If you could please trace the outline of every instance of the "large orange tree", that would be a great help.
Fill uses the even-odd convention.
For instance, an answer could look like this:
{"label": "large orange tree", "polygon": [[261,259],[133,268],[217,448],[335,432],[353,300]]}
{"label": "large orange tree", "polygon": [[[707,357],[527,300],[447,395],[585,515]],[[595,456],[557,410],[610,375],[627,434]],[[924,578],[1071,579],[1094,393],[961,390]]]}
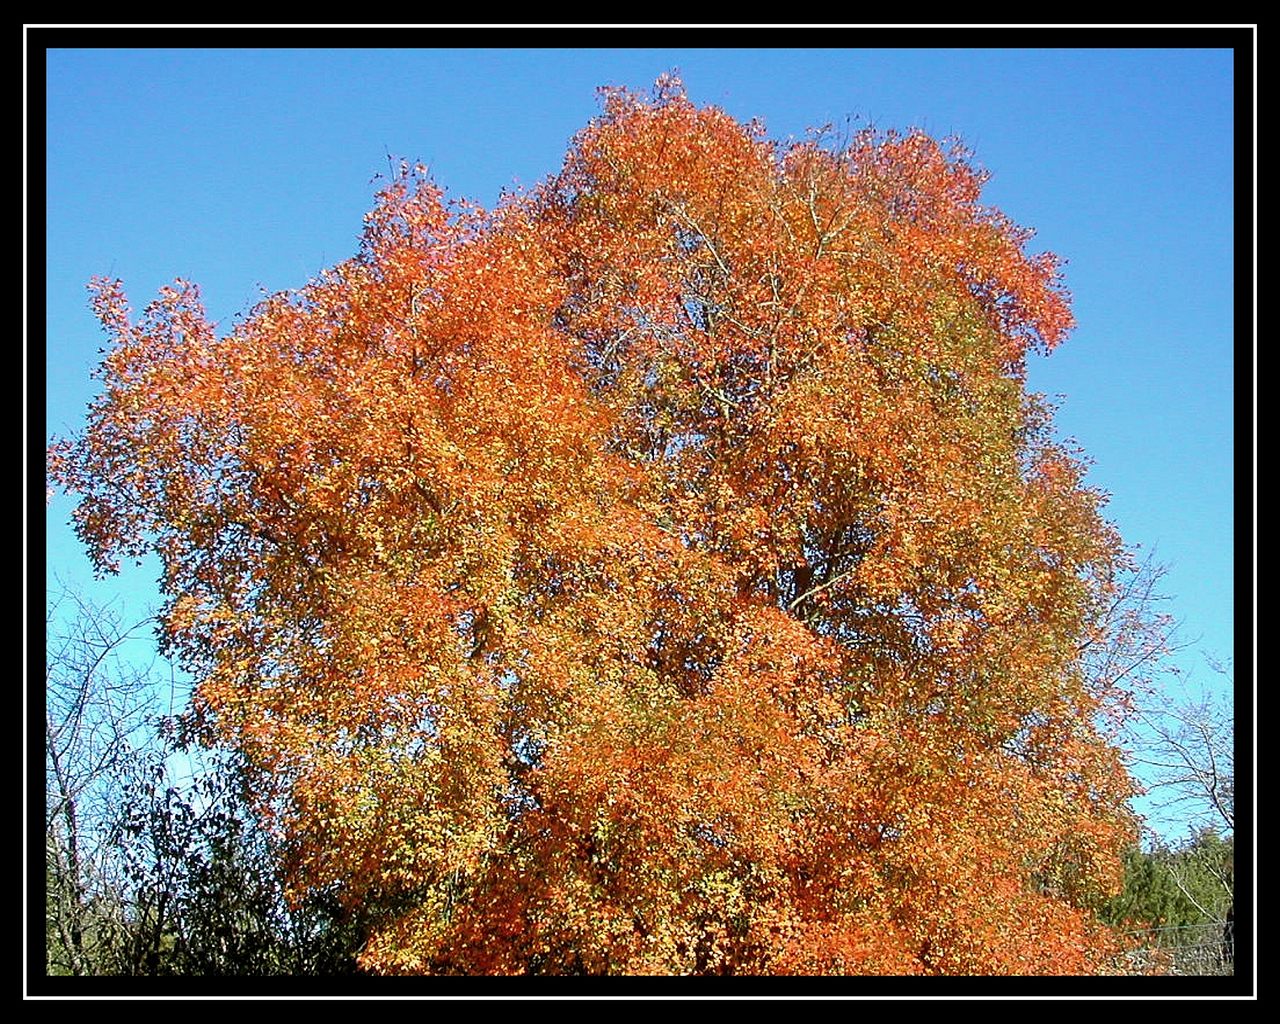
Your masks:
{"label": "large orange tree", "polygon": [[1125,553],[1075,455],[1054,441],[1049,409],[1023,386],[1026,351],[1053,349],[1073,323],[1054,257],[1028,252],[1029,233],[979,201],[982,178],[963,154],[916,132],[779,145],[662,79],[650,96],[606,90],[603,112],[575,138],[559,175],[490,211],[446,201],[420,168],[405,168],[378,196],[357,255],[295,292],[268,298],[225,337],[207,323],[194,286],[179,281],[134,319],[117,281],[95,282],[96,313],[112,338],[86,432],[49,447],[50,476],[81,497],[75,523],[101,569],[150,549],[163,560],[164,643],[198,681],[192,717],[206,739],[238,750],[263,823],[286,840],[294,893],[335,890],[348,905],[381,908],[361,961],[370,971],[414,973],[1083,973],[1104,969],[1116,946],[1093,912],[1120,884],[1132,786],[1105,725],[1115,697],[1083,660],[1101,642]]}

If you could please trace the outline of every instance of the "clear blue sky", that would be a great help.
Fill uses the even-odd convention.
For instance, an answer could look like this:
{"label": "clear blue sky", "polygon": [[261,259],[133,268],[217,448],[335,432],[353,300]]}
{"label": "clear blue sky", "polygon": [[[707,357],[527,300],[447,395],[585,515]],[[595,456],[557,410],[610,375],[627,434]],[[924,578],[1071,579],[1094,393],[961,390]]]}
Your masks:
{"label": "clear blue sky", "polygon": [[[1064,256],[1079,327],[1054,354],[1029,366],[1030,388],[1062,397],[1057,426],[1095,459],[1089,482],[1113,495],[1108,512],[1128,540],[1170,566],[1163,588],[1191,646],[1179,658],[1204,678],[1203,653],[1230,660],[1234,654],[1234,359],[1254,350],[1252,339],[1233,337],[1233,54],[1228,50],[987,49],[157,50],[50,50],[47,87],[47,435],[77,431],[93,390],[90,374],[103,339],[88,309],[85,282],[98,273],[122,278],[136,310],[176,276],[200,283],[210,315],[225,326],[267,291],[292,288],[353,252],[386,154],[425,162],[447,192],[491,205],[505,186],[534,183],[559,168],[570,136],[598,111],[595,87],[609,83],[644,89],[662,72],[677,68],[694,102],[719,105],[739,119],[763,118],[772,137],[784,138],[831,120],[960,136],[992,175],[985,200],[1038,233],[1032,247]],[[152,564],[97,585],[67,523],[71,503],[59,496],[48,508],[47,574],[76,582],[102,601],[121,593],[129,611],[158,602]]]}

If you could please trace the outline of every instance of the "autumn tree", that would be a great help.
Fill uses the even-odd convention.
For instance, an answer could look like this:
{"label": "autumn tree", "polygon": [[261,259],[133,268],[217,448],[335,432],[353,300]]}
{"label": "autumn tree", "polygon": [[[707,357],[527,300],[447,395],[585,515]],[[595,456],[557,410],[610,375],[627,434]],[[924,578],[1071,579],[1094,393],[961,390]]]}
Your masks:
{"label": "autumn tree", "polygon": [[1027,351],[1052,351],[1073,324],[1054,256],[1029,252],[1030,233],[980,202],[983,178],[964,154],[915,131],[779,144],[714,108],[697,108],[668,77],[648,97],[612,89],[551,180],[488,211],[445,199],[419,168],[406,168],[379,193],[358,253],[294,293],[272,296],[221,338],[206,320],[194,285],[178,281],[135,319],[116,280],[94,282],[94,307],[112,341],[85,433],[50,446],[51,477],[80,496],[75,525],[102,570],[151,549],[163,560],[164,643],[198,681],[192,714],[209,742],[234,746],[265,824],[285,843],[291,894],[337,890],[347,905],[379,908],[363,967],[401,973],[1082,973],[1105,969],[1116,942],[1096,912],[1120,886],[1132,787],[1108,727],[1115,687],[1087,669],[1084,652],[1103,636],[1124,551],[1077,454],[1054,441],[1050,408],[1023,386]]}

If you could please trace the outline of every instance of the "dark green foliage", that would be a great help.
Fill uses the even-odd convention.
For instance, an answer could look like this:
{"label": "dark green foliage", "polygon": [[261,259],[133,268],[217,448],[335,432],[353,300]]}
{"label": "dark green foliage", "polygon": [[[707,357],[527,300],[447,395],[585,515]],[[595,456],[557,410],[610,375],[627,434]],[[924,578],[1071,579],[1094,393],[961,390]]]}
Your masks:
{"label": "dark green foliage", "polygon": [[[342,914],[336,900],[317,896],[298,906],[289,906],[280,877],[281,854],[239,798],[234,772],[223,767],[181,788],[168,784],[163,765],[156,763],[150,776],[130,787],[121,808],[115,845],[120,879],[111,889],[92,893],[93,906],[75,915],[91,938],[79,959],[71,958],[52,924],[48,934],[47,967],[50,974],[175,976],[246,975],[337,975],[355,972],[355,956],[364,938],[361,923]],[[71,895],[51,886],[47,898],[51,920]]]}
{"label": "dark green foliage", "polygon": [[1164,952],[1175,973],[1217,973],[1230,970],[1234,952],[1228,925],[1233,919],[1234,878],[1233,873],[1234,837],[1205,829],[1175,849],[1161,844],[1148,851],[1134,848],[1126,854],[1124,890],[1105,908],[1104,920],[1131,931],[1139,943],[1148,949]]}
{"label": "dark green foliage", "polygon": [[351,973],[362,938],[358,922],[345,919],[334,900],[318,897],[297,906],[289,906],[281,878],[282,854],[242,801],[235,771],[226,767],[200,777],[185,791],[166,785],[161,771],[135,792],[123,824],[122,850],[132,884],[133,925],[130,935],[133,946],[124,959],[131,973],[182,975],[327,975]]}
{"label": "dark green foliage", "polygon": [[1134,848],[1126,856],[1125,888],[1107,908],[1107,919],[1116,924],[1129,924],[1136,928],[1180,928],[1201,925],[1209,921],[1224,922],[1233,895],[1233,836],[1225,837],[1206,829],[1179,848],[1157,846],[1149,852]]}

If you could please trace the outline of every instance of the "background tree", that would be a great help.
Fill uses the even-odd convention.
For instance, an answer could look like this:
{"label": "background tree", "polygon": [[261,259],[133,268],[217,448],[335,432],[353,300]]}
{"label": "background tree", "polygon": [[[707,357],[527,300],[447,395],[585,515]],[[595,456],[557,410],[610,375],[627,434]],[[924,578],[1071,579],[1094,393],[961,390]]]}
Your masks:
{"label": "background tree", "polygon": [[95,309],[113,341],[86,434],[50,446],[51,476],[82,496],[76,523],[100,569],[153,547],[164,562],[164,643],[198,681],[194,710],[205,739],[235,748],[256,816],[284,841],[291,898],[336,892],[346,908],[377,907],[360,963],[379,972],[690,973],[1076,973],[1106,969],[1118,943],[1097,913],[1121,883],[1121,853],[1136,835],[1126,801],[1134,789],[1104,719],[1123,710],[1112,677],[1090,673],[1085,652],[1105,635],[1126,555],[1076,454],[1053,440],[1050,409],[1022,386],[1027,348],[1054,349],[1072,324],[1054,257],[1027,253],[1030,234],[979,202],[983,177],[960,151],[913,132],[777,145],[713,108],[698,109],[666,78],[649,98],[612,90],[553,180],[488,212],[454,203],[408,166],[379,195],[358,254],[294,294],[271,297],[224,338],[206,322],[194,287],[179,281],[134,320],[117,281],[95,283]]}
{"label": "background tree", "polygon": [[1107,906],[1104,917],[1134,936],[1161,970],[1182,973],[1232,973],[1234,956],[1233,912],[1234,892],[1234,836],[1225,836],[1206,828],[1175,847],[1156,839],[1147,850],[1135,846],[1126,854],[1125,887]]}
{"label": "background tree", "polygon": [[338,975],[355,972],[355,955],[365,936],[359,916],[343,913],[331,896],[318,892],[291,904],[285,892],[282,850],[251,813],[241,794],[239,774],[226,762],[207,766],[183,785],[174,785],[162,763],[134,786],[123,805],[117,841],[125,884],[120,897],[127,910],[127,927],[119,933],[113,973],[205,977],[235,975],[266,976]]}
{"label": "background tree", "polygon": [[1150,789],[1158,795],[1160,809],[1183,816],[1194,831],[1211,830],[1225,834],[1234,833],[1234,791],[1235,785],[1233,683],[1229,668],[1211,660],[1210,665],[1222,681],[1223,687],[1213,689],[1188,682],[1173,685],[1143,701],[1133,722],[1133,740],[1137,762],[1147,768]]}
{"label": "background tree", "polygon": [[[133,663],[129,646],[148,620],[126,629],[113,609],[94,605],[64,588],[48,604],[46,664],[46,972],[53,975],[111,975],[334,974],[351,972],[366,929],[359,916],[342,913],[331,895],[316,893],[291,905],[286,897],[281,846],[259,826],[241,792],[241,778],[224,755],[202,757],[182,744],[175,719],[158,716],[157,682],[151,670]],[[185,766],[181,777],[175,776],[175,762]]]}
{"label": "background tree", "polygon": [[[1130,739],[1136,765],[1141,766],[1153,803],[1162,816],[1185,822],[1190,837],[1172,848],[1158,839],[1148,855],[1152,867],[1138,879],[1128,880],[1117,906],[1124,907],[1131,921],[1150,922],[1157,943],[1200,968],[1208,964],[1230,970],[1234,959],[1234,792],[1235,786],[1233,694],[1229,668],[1210,659],[1209,665],[1225,684],[1225,688],[1212,688],[1173,674],[1166,676],[1164,688],[1146,688],[1131,722]],[[1139,908],[1154,913],[1144,919]]]}
{"label": "background tree", "polygon": [[132,665],[124,653],[147,623],[124,626],[115,610],[93,606],[65,587],[48,603],[46,615],[46,802],[45,809],[47,970],[54,974],[92,974],[102,969],[123,925],[117,891],[121,880],[114,842],[119,808],[130,781],[136,777],[151,738],[148,719],[155,710],[154,682],[147,670]]}

